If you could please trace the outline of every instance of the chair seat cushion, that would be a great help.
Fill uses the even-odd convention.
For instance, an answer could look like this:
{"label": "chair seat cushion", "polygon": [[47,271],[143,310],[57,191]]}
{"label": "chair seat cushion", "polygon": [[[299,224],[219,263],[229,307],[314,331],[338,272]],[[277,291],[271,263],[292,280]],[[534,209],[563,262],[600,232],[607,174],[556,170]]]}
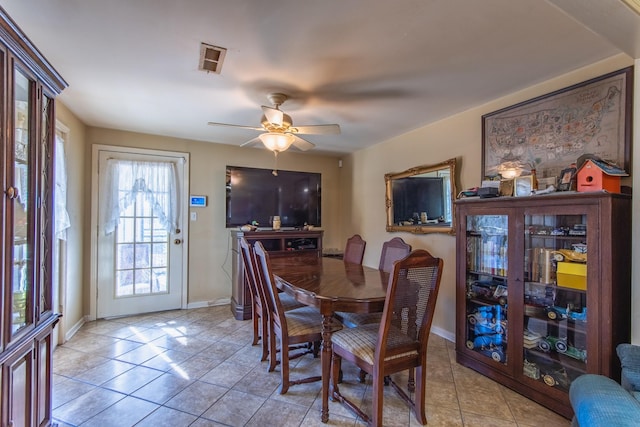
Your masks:
{"label": "chair seat cushion", "polygon": [[296,299],[289,295],[282,292],[283,293],[279,293],[279,298],[282,306],[285,311],[287,311],[298,308],[303,307],[305,307],[305,304],[298,302]]}
{"label": "chair seat cushion", "polygon": [[[337,332],[332,335],[332,342],[334,346],[338,346],[351,353],[372,366],[374,363],[374,357],[380,324],[367,324],[362,326],[351,328],[347,328]],[[401,345],[410,345],[414,343],[412,340],[395,327],[391,325],[387,339],[388,350]],[[417,356],[418,352],[415,350],[414,350],[386,357],[385,360],[413,356]]]}
{"label": "chair seat cushion", "polygon": [[[322,330],[322,316],[316,308],[305,306],[303,307],[284,312],[286,318],[289,336],[296,336],[314,334],[320,334]],[[332,324],[332,330],[337,330],[341,328],[340,322],[334,321]]]}
{"label": "chair seat cushion", "polygon": [[375,323],[379,324],[381,321],[382,313],[359,313],[339,312],[334,313],[340,321],[347,327],[354,327],[369,324]]}

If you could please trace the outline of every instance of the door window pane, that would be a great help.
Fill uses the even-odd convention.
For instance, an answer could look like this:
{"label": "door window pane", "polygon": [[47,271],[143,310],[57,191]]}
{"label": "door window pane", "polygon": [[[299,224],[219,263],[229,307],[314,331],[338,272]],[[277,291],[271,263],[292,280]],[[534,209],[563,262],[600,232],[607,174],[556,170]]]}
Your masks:
{"label": "door window pane", "polygon": [[165,293],[169,292],[167,281],[169,239],[170,235],[162,226],[160,221],[154,216],[152,206],[140,192],[135,198],[131,206],[120,218],[116,235],[116,282],[115,297],[128,297],[138,295],[147,295]]}

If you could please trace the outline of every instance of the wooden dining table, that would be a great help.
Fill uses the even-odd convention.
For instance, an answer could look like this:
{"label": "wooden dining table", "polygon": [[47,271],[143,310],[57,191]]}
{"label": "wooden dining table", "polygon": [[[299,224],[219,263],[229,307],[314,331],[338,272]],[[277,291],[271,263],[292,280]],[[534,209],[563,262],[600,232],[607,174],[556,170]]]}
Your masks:
{"label": "wooden dining table", "polygon": [[328,422],[328,404],[332,351],[331,336],[335,329],[334,312],[368,313],[383,312],[389,274],[374,268],[348,263],[336,258],[286,257],[279,258],[273,257],[271,263],[277,285],[280,289],[306,305],[317,307],[322,315],[322,347],[321,351],[322,405],[321,422]]}

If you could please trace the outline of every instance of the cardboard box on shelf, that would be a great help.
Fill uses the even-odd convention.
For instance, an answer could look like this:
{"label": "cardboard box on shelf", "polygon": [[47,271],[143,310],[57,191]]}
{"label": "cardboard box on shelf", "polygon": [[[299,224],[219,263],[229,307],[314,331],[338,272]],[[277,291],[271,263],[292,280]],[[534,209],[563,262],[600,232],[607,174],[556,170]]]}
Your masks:
{"label": "cardboard box on shelf", "polygon": [[583,290],[586,290],[586,283],[587,267],[585,263],[569,262],[557,262],[557,282],[558,286]]}

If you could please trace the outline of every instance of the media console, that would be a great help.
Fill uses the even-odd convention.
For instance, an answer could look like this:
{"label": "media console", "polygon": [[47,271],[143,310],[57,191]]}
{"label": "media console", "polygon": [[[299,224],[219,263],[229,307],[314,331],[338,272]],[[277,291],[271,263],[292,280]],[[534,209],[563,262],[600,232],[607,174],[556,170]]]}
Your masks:
{"label": "media console", "polygon": [[273,230],[244,232],[239,230],[232,230],[232,287],[231,310],[236,320],[248,320],[252,317],[251,296],[245,277],[244,267],[240,250],[240,238],[245,237],[251,246],[257,241],[261,242],[271,257],[309,257],[318,258],[322,256],[322,246],[323,230],[304,231],[300,230]]}

